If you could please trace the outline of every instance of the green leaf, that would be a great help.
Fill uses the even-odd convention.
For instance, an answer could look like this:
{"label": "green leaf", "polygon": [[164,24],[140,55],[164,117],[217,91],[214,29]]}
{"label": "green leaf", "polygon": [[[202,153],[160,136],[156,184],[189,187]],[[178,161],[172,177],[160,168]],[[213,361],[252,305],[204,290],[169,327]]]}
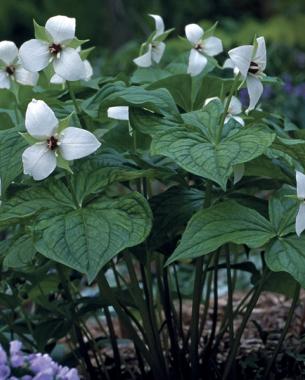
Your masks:
{"label": "green leaf", "polygon": [[102,111],[107,110],[111,106],[127,106],[143,108],[153,112],[160,113],[170,118],[179,119],[180,121],[180,115],[174,100],[168,90],[164,88],[153,90],[148,90],[138,86],[122,87],[118,90],[114,83],[112,90],[109,95],[102,99],[96,94],[96,99],[99,99]]}
{"label": "green leaf", "polygon": [[12,242],[12,243],[7,251],[3,262],[4,266],[11,268],[16,268],[20,269],[29,265],[33,259],[36,253],[36,250],[33,244],[31,237],[27,235],[22,235]]}
{"label": "green leaf", "polygon": [[68,46],[75,49],[86,43],[90,41],[89,39],[81,40],[75,37],[73,40],[68,43]]}
{"label": "green leaf", "polygon": [[255,210],[241,206],[237,202],[228,201],[213,206],[208,209],[200,210],[191,218],[183,235],[180,243],[167,262],[169,264],[178,259],[192,259],[209,253],[214,251],[226,243],[245,244],[252,248],[257,248],[262,246],[275,236],[275,232],[269,222]]}
{"label": "green leaf", "polygon": [[272,271],[279,272],[288,272],[294,279],[298,281],[303,288],[305,288],[305,253],[304,249],[305,243],[305,237],[290,236],[288,237],[282,238],[274,241],[269,245],[266,251],[265,259],[268,266]]}
{"label": "green leaf", "polygon": [[269,150],[271,152],[273,157],[283,158],[287,163],[293,167],[298,167],[296,166],[302,165],[303,169],[305,169],[305,140],[295,139],[287,139],[278,137],[274,142]]}
{"label": "green leaf", "polygon": [[25,141],[20,137],[19,132],[17,128],[13,128],[8,130],[0,131],[0,177],[2,181],[2,192],[4,193],[9,185],[15,178],[21,174],[22,170],[22,162],[21,157],[22,153],[27,145]]}
{"label": "green leaf", "polygon": [[25,188],[24,190],[20,190],[14,197],[5,202],[0,209],[0,226],[10,226],[13,224],[21,223],[27,219],[33,217],[43,210],[49,210],[54,213],[58,212],[62,212],[68,209],[75,208],[74,200],[64,184],[59,181],[55,182],[53,179],[34,185],[31,189]]}
{"label": "green leaf", "polygon": [[176,186],[173,186],[166,191],[160,194],[155,196],[150,199],[150,205],[153,211],[154,221],[152,231],[149,238],[150,244],[153,248],[157,248],[171,237],[184,228],[186,224],[191,217],[198,209],[202,208],[204,199],[204,193],[198,189],[192,188],[184,188]]}
{"label": "green leaf", "polygon": [[295,195],[296,191],[292,188],[288,186],[284,186],[274,194],[269,202],[269,215],[270,221],[273,226],[279,237],[284,236],[291,233],[295,233],[295,220],[297,212],[299,205],[299,201],[286,197],[291,195]]}
{"label": "green leaf", "polygon": [[35,227],[35,248],[42,254],[47,257],[88,275],[88,280],[92,282],[102,267],[112,258],[124,249],[141,243],[149,233],[151,226],[151,211],[145,199],[139,193],[132,193],[116,199],[99,199],[85,207],[50,218],[47,214],[45,220],[42,215],[40,222]]}
{"label": "green leaf", "polygon": [[180,74],[178,75],[174,75],[160,80],[153,83],[146,88],[152,90],[156,89],[163,88],[167,89],[171,94],[176,102],[181,108],[187,112],[192,110],[192,80],[190,75],[186,74]]}
{"label": "green leaf", "polygon": [[[227,134],[222,136],[221,140],[218,142],[216,136],[222,108],[219,102],[210,102],[202,111],[198,111],[183,115],[185,124],[170,124],[161,122],[152,129],[151,125],[147,131],[153,138],[151,146],[151,150],[152,154],[159,154],[170,158],[184,169],[192,173],[209,179],[217,183],[225,190],[227,181],[231,174],[235,165],[247,162],[263,154],[271,144],[275,137],[266,127],[262,125],[253,127],[235,128],[228,132],[228,128],[223,131]],[[132,111],[130,121],[133,126],[133,118]],[[138,125],[142,120],[138,120]]]}

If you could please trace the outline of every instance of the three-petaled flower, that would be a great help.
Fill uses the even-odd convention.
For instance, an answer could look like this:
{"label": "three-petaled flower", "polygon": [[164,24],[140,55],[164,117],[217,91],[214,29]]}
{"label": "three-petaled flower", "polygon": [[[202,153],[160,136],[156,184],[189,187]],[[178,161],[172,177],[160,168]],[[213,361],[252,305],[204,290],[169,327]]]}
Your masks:
{"label": "three-petaled flower", "polygon": [[46,24],[45,24],[46,40],[36,39],[32,39],[24,43],[20,48],[20,58],[23,65],[26,69],[32,72],[37,72],[42,70],[48,66],[52,62],[54,70],[57,75],[65,80],[72,81],[80,80],[86,78],[86,69],[84,64],[77,49],[71,46],[75,37],[75,31],[76,23],[75,19],[64,16],[54,16],[47,20]]}
{"label": "three-petaled flower", "polygon": [[185,32],[187,40],[191,43],[192,47],[189,57],[188,67],[187,71],[191,76],[195,76],[201,73],[206,66],[208,62],[207,56],[215,56],[219,54],[223,51],[223,47],[222,42],[218,37],[212,36],[204,38],[204,31],[199,25],[195,24],[188,24],[185,28]]}
{"label": "three-petaled flower", "polygon": [[296,183],[297,197],[300,202],[299,209],[296,218],[295,227],[296,233],[299,237],[305,228],[305,176],[302,172],[296,171]]}
{"label": "three-petaled flower", "polygon": [[[260,37],[256,39],[256,45],[244,45],[233,49],[228,52],[230,58],[234,68],[237,68],[239,72],[242,77],[246,82],[250,100],[249,106],[247,111],[253,110],[256,106],[263,92],[263,86],[261,80],[264,75],[264,71],[266,67],[267,58],[266,57],[266,48],[265,41],[264,37]],[[226,67],[229,67],[227,63]]]}
{"label": "three-petaled flower", "polygon": [[49,176],[55,169],[57,165],[57,159],[60,157],[67,161],[82,158],[94,152],[99,148],[101,144],[91,132],[75,127],[66,127],[62,129],[59,122],[51,108],[43,101],[33,99],[27,108],[25,119],[25,126],[30,136],[35,139],[35,143],[24,151],[22,157],[24,173],[30,175],[36,180],[42,180]]}
{"label": "three-petaled flower", "polygon": [[159,63],[164,53],[166,45],[162,40],[165,32],[164,22],[161,16],[157,15],[149,14],[155,21],[155,31],[152,36],[148,41],[148,43],[143,43],[143,49],[147,50],[146,52],[133,60],[136,65],[140,67],[148,67],[152,66],[153,62]]}
{"label": "three-petaled flower", "polygon": [[18,56],[18,49],[14,42],[10,41],[1,41],[0,44],[0,88],[10,89],[12,84],[13,79],[20,84],[33,86],[37,83],[38,77],[38,73],[33,73],[25,69],[20,62]]}

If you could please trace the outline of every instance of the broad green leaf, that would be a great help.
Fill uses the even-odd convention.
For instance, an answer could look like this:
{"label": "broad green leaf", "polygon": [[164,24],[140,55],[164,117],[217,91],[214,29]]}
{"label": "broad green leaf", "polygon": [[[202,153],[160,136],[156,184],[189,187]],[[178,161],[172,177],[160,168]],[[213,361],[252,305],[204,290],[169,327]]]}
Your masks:
{"label": "broad green leaf", "polygon": [[[218,143],[216,136],[221,113],[221,107],[218,102],[211,102],[202,111],[184,115],[185,124],[170,124],[161,122],[153,128],[150,125],[147,133],[151,134],[152,138],[151,150],[152,154],[159,154],[170,158],[185,170],[197,175],[211,180],[217,183],[225,190],[227,181],[231,174],[235,165],[247,162],[263,154],[274,139],[275,135],[262,125],[253,127],[235,128],[232,131],[224,130],[225,134]],[[132,115],[131,117],[131,123],[133,123]]]}
{"label": "broad green leaf", "polygon": [[278,239],[271,242],[266,251],[265,258],[266,262],[268,266],[272,271],[279,272],[287,272],[305,288],[305,253],[304,249],[305,245],[305,236],[299,237],[291,235],[290,236],[283,238]]}
{"label": "broad green leaf", "polygon": [[31,237],[27,235],[23,235],[14,240],[5,254],[5,257],[3,262],[4,266],[11,268],[16,268],[20,269],[30,264],[36,254],[36,250],[33,244]]}
{"label": "broad green leaf", "polygon": [[288,182],[290,181],[289,177],[281,170],[280,166],[275,163],[270,159],[265,156],[261,156],[245,164],[245,176],[254,177],[262,177],[278,179],[278,180]]}
{"label": "broad green leaf", "polygon": [[102,166],[97,161],[91,160],[92,161],[87,161],[76,171],[74,176],[72,176],[72,182],[75,196],[80,207],[86,197],[86,196],[104,191],[107,187],[116,182],[132,181],[138,178],[149,177],[153,177],[155,170],[151,169],[141,170],[135,167],[128,166],[126,165],[122,167],[110,166]]}
{"label": "broad green leaf", "polygon": [[202,80],[195,96],[193,107],[195,109],[201,108],[207,98],[216,97],[220,97],[221,91],[225,97],[230,90],[233,83],[233,79],[222,79],[218,77],[214,76],[205,76]]}
{"label": "broad green leaf", "polygon": [[102,109],[106,110],[109,106],[127,106],[143,108],[158,113],[160,113],[168,117],[172,117],[180,119],[179,113],[176,105],[174,100],[168,90],[164,88],[153,90],[148,90],[138,86],[132,86],[119,90],[121,91],[113,92],[106,97],[103,101],[101,105]]}
{"label": "broad green leaf", "polygon": [[145,199],[139,193],[133,193],[114,199],[99,199],[85,207],[49,218],[48,214],[44,220],[43,215],[35,227],[35,246],[38,252],[51,259],[88,275],[88,280],[92,282],[102,267],[112,258],[124,249],[141,243],[149,233],[151,226],[151,211]]}
{"label": "broad green leaf", "polygon": [[15,178],[21,174],[22,170],[22,162],[21,157],[22,153],[27,145],[25,141],[21,137],[17,128],[13,128],[8,130],[0,131],[0,175],[2,182],[2,192],[4,193],[9,185]]}
{"label": "broad green leaf", "polygon": [[273,157],[283,158],[287,163],[293,167],[301,165],[305,170],[305,140],[297,139],[286,139],[278,137],[274,142],[269,150]]}
{"label": "broad green leaf", "polygon": [[257,248],[262,246],[275,236],[275,232],[269,222],[255,210],[241,206],[233,201],[229,201],[218,204],[207,209],[200,210],[191,218],[183,235],[180,243],[167,262],[167,264],[179,259],[190,259],[204,255],[214,251],[226,243],[245,244],[252,248]]}
{"label": "broad green leaf", "polygon": [[76,208],[72,196],[64,184],[59,181],[48,180],[44,183],[40,183],[33,186],[31,189],[25,188],[21,190],[13,197],[7,201],[5,201],[0,209],[0,226],[10,225],[23,222],[23,220],[28,218],[33,217],[43,210],[49,210],[54,213],[72,208]]}
{"label": "broad green leaf", "polygon": [[278,235],[280,237],[284,236],[291,233],[295,233],[295,220],[297,212],[299,205],[299,201],[295,200],[288,197],[296,194],[296,190],[288,186],[284,186],[274,194],[269,202],[269,215],[270,221]]}
{"label": "broad green leaf", "polygon": [[146,89],[152,90],[156,89],[163,88],[167,89],[171,94],[176,102],[184,111],[188,112],[192,110],[192,80],[190,75],[186,74],[179,74],[162,79],[151,84]]}
{"label": "broad green leaf", "polygon": [[273,272],[266,280],[266,281],[263,286],[263,290],[266,291],[273,292],[286,295],[288,297],[292,298],[295,292],[295,290],[297,283],[291,275],[290,275],[286,272]]}
{"label": "broad green leaf", "polygon": [[194,213],[195,212],[202,207],[204,199],[204,193],[198,189],[192,188],[184,188],[176,186],[173,186],[166,191],[160,194],[155,196],[150,199],[150,205],[153,211],[154,221],[152,231],[149,238],[151,246],[155,248],[159,246],[168,239],[174,236],[178,231],[182,229]]}
{"label": "broad green leaf", "polygon": [[161,67],[157,67],[141,68],[140,67],[136,69],[131,78],[131,82],[137,84],[141,84],[152,83],[156,81],[158,81],[167,77],[171,75],[171,73],[167,72],[167,71],[160,68]]}

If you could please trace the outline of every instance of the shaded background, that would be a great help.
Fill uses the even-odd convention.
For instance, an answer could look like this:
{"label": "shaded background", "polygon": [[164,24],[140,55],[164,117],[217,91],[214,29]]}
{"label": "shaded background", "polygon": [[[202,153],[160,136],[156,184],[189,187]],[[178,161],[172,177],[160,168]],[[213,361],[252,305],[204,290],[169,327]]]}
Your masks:
{"label": "shaded background", "polygon": [[[163,15],[167,29],[175,26],[176,30],[172,36],[183,35],[185,25],[193,22],[200,23],[206,28],[219,20],[219,24],[216,33],[223,41],[226,50],[239,44],[251,43],[255,35],[264,35],[267,41],[268,57],[267,74],[281,77],[283,81],[283,91],[266,87],[264,95],[270,107],[280,108],[292,121],[305,128],[305,0],[149,0],[0,0],[0,31],[1,39],[13,40],[19,45],[26,40],[33,37],[32,19],[43,25],[48,18],[54,15],[60,14],[77,17],[77,36],[82,39],[89,38],[96,48],[91,57],[97,74],[105,75],[115,75],[122,72],[130,73],[135,67],[131,59],[137,56],[140,43],[144,41],[153,29],[153,21],[146,14],[153,13]],[[175,36],[168,44],[168,49],[163,61],[168,63],[182,46]]]}

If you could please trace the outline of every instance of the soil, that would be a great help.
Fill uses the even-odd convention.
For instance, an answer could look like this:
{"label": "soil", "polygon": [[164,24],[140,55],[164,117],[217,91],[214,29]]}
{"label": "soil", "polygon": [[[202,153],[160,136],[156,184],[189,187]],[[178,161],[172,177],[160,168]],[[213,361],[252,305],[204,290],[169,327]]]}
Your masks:
{"label": "soil", "polygon": [[[263,292],[249,320],[241,340],[241,343],[234,369],[234,374],[228,379],[238,379],[256,380],[264,378],[264,372],[278,342],[284,326],[292,299],[273,293]],[[268,379],[281,380],[279,379],[294,380],[305,379],[305,291],[303,291],[286,338],[279,353],[271,374]],[[110,380],[137,380],[140,379],[147,380],[152,378],[148,369],[145,378],[141,377],[139,365],[133,345],[128,339],[118,320],[114,320],[115,333],[119,339],[119,346],[122,362],[122,373],[119,379],[114,371],[113,351],[109,345],[102,349],[105,365],[108,371]],[[207,363],[201,363],[202,378],[214,380],[222,378],[222,374],[230,346],[229,334],[225,334],[219,345],[218,351],[214,358]],[[209,338],[212,326],[213,304],[211,303],[203,335],[200,344],[202,353]],[[187,331],[191,321],[191,302],[185,301],[183,305],[183,329]],[[227,305],[227,297],[221,297],[218,304],[217,333]],[[99,326],[92,321],[89,326],[94,337],[102,334]],[[234,296],[233,302],[235,307],[245,295],[237,292]],[[241,321],[241,316],[234,321],[234,329],[237,330]]]}

